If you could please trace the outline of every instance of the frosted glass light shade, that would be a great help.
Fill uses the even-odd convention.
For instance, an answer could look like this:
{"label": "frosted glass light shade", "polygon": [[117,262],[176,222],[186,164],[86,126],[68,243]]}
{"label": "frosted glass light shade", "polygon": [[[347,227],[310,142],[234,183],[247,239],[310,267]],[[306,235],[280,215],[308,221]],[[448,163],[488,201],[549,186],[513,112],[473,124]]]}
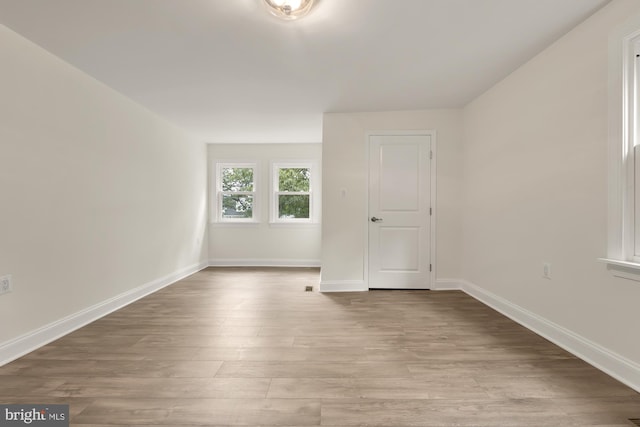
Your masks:
{"label": "frosted glass light shade", "polygon": [[314,0],[264,0],[265,3],[270,13],[280,18],[287,20],[292,20],[300,18],[308,14],[312,7]]}

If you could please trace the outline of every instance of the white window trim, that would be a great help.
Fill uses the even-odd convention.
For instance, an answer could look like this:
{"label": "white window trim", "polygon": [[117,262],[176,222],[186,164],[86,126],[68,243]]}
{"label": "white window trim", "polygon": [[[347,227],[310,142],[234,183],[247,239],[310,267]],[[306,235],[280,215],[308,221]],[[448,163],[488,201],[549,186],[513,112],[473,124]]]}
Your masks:
{"label": "white window trim", "polygon": [[[260,205],[259,198],[259,168],[257,162],[241,162],[215,161],[215,176],[214,181],[215,194],[213,206],[212,222],[222,225],[240,225],[244,224],[251,225],[259,223],[259,209]],[[252,218],[226,218],[222,217],[222,195],[229,192],[222,192],[222,168],[249,168],[253,169],[253,192],[239,192],[235,194],[249,194],[253,196],[253,203]]]}
{"label": "white window trim", "polygon": [[598,259],[608,264],[608,269],[613,271],[615,276],[622,277],[618,273],[623,270],[626,275],[640,275],[640,258],[635,256],[635,229],[640,226],[635,220],[635,174],[634,155],[636,114],[635,95],[636,61],[635,57],[640,40],[640,14],[613,33],[609,41],[609,132],[608,143],[609,147],[608,218],[608,238],[607,257]]}
{"label": "white window trim", "polygon": [[[271,162],[271,173],[270,200],[271,204],[270,215],[270,223],[271,227],[296,225],[301,226],[317,224],[319,215],[317,211],[318,205],[316,202],[316,196],[318,180],[317,172],[318,168],[316,162],[307,160],[299,161],[294,161],[289,160],[285,161],[275,161]],[[278,212],[279,204],[278,196],[282,194],[309,194],[309,214],[310,218],[305,218],[285,219],[279,218]],[[279,192],[279,175],[278,170],[282,168],[308,168],[310,171],[310,187],[308,192]]]}

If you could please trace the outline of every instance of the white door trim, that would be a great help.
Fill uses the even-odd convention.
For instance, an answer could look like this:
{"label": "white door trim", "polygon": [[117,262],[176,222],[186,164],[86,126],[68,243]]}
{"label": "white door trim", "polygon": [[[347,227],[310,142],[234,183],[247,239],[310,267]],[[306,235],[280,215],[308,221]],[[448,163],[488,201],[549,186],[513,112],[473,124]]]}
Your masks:
{"label": "white door trim", "polygon": [[370,188],[369,173],[370,173],[369,160],[370,153],[369,142],[371,136],[391,136],[395,135],[410,136],[430,136],[431,140],[431,149],[430,180],[431,202],[432,214],[430,217],[430,258],[429,262],[431,266],[430,277],[431,288],[435,287],[436,281],[436,248],[437,190],[436,180],[437,174],[436,166],[437,164],[437,132],[434,130],[383,130],[381,131],[367,131],[365,135],[365,155],[364,160],[367,167],[366,192],[366,201],[363,215],[365,232],[364,233],[364,270],[363,274],[365,287],[369,290],[369,192]]}

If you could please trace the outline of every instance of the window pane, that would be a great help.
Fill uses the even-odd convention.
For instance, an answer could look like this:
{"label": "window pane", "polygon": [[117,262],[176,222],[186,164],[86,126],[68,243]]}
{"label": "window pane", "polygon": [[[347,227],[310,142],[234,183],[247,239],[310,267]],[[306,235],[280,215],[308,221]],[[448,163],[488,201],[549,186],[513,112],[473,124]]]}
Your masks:
{"label": "window pane", "polygon": [[253,191],[253,168],[222,168],[222,190],[225,191],[235,192],[240,191]]}
{"label": "window pane", "polygon": [[242,195],[222,194],[222,218],[236,218],[234,219],[252,218],[253,204],[253,195]]}
{"label": "window pane", "polygon": [[284,219],[302,218],[309,219],[309,207],[310,195],[279,195],[279,218]]}
{"label": "window pane", "polygon": [[305,192],[309,191],[310,185],[310,172],[309,168],[279,168],[279,192]]}

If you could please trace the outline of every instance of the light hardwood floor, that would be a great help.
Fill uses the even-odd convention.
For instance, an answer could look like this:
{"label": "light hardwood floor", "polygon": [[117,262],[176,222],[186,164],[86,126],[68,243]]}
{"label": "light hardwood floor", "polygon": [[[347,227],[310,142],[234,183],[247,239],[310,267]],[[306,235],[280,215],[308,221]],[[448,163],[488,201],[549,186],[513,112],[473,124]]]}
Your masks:
{"label": "light hardwood floor", "polygon": [[144,425],[181,426],[231,426],[235,425],[326,426],[630,426],[628,418],[640,418],[640,395],[461,292],[394,291],[330,294],[303,291],[306,284],[318,287],[317,269],[256,269],[210,268],[183,280],[36,351],[0,369],[0,403],[69,403],[72,426]]}

